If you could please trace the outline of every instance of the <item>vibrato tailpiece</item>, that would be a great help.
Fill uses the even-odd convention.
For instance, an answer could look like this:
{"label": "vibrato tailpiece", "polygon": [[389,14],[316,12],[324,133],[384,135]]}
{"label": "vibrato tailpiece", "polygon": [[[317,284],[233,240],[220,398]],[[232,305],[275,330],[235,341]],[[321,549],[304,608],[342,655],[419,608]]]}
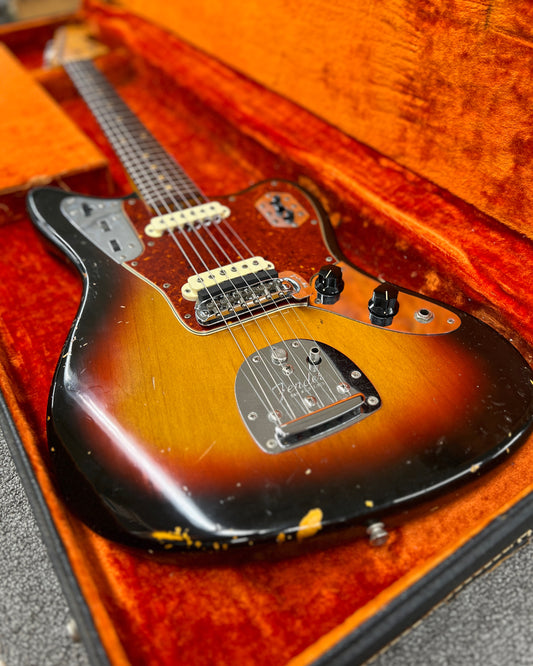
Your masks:
{"label": "vibrato tailpiece", "polygon": [[268,453],[279,453],[315,441],[349,426],[369,416],[381,406],[381,400],[374,386],[356,365],[346,356],[329,345],[306,339],[289,339],[259,350],[247,358],[237,373],[235,388],[238,407],[244,422],[259,447]]}

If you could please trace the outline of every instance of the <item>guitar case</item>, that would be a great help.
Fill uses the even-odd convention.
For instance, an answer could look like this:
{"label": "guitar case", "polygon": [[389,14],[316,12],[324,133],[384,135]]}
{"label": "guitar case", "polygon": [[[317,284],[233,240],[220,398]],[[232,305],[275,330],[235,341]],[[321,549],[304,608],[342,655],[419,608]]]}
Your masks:
{"label": "guitar case", "polygon": [[[1,28],[0,62],[4,96],[0,127],[3,148],[0,158],[0,385],[2,392],[2,427],[93,664],[267,664],[271,666],[364,663],[468,579],[528,539],[533,528],[533,443],[530,438],[500,466],[403,517],[389,529],[389,541],[377,547],[361,536],[290,552],[252,549],[229,559],[224,553],[162,555],[119,544],[93,532],[70,511],[52,479],[46,438],[47,398],[58,356],[77,310],[83,287],[72,266],[50,248],[31,223],[24,204],[30,187],[52,185],[89,195],[121,197],[132,191],[124,171],[63,69],[42,67],[43,50],[57,27],[68,21],[86,22],[109,50],[97,62],[134,111],[208,195],[240,191],[265,178],[290,179],[312,194],[328,214],[339,246],[348,259],[364,271],[473,314],[507,338],[531,365],[533,337],[532,298],[528,279],[533,265],[530,139],[525,128],[533,106],[532,77],[517,76],[528,60],[523,38],[527,27],[495,9],[487,20],[463,3],[446,16],[424,11],[418,1],[401,17],[385,6],[372,16],[360,6],[334,12],[331,4],[318,0],[306,5],[225,1],[223,13],[207,1],[194,13],[182,3],[100,2],[89,0],[77,15]],[[414,43],[406,61],[401,48]]]}

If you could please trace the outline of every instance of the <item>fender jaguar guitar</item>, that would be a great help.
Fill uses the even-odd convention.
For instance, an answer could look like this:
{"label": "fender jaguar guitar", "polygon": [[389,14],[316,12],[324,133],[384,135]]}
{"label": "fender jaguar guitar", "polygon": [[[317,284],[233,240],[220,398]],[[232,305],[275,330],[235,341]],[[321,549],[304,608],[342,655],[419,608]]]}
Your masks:
{"label": "fender jaguar guitar", "polygon": [[58,480],[68,501],[93,528],[112,538],[145,546],[196,551],[267,542],[296,541],[343,526],[367,527],[374,543],[385,540],[382,518],[474,477],[514,449],[532,420],[532,374],[519,353],[494,331],[469,315],[362,274],[341,255],[324,212],[307,193],[291,182],[265,181],[239,194],[210,201],[141,124],[89,59],[65,62],[66,69],[130,173],[139,196],[108,200],[46,188],[32,190],[27,203],[35,225],[73,261],[83,278],[83,298],[59,361],[49,399],[49,445]]}

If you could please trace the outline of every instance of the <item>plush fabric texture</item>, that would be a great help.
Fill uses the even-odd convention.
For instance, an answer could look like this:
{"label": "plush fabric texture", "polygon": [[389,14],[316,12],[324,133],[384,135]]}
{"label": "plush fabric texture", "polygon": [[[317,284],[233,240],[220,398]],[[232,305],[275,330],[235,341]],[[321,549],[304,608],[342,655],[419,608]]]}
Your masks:
{"label": "plush fabric texture", "polygon": [[[113,664],[248,664],[261,665],[306,664],[381,608],[532,488],[532,442],[527,443],[503,466],[393,530],[388,545],[376,549],[361,539],[285,560],[201,561],[182,559],[163,561],[104,540],[80,523],[61,502],[48,473],[45,428],[47,395],[58,355],[81,298],[80,281],[68,265],[49,250],[27,218],[0,225],[0,332],[1,386],[81,588]],[[86,14],[117,52],[103,59],[101,65],[112,72],[123,97],[208,195],[236,191],[271,175],[295,179],[319,196],[336,226],[342,249],[359,267],[467,310],[492,323],[531,359],[533,297],[527,287],[533,252],[526,238],[351,139],[339,131],[147,23],[121,11],[90,3]],[[128,191],[127,179],[88,112],[60,70],[33,73],[57,99],[67,117],[81,127],[108,158],[113,181],[98,183],[112,195]],[[18,44],[30,67],[36,61],[20,37]],[[32,173],[32,152],[28,150],[20,173]],[[60,156],[54,162],[50,179],[63,172]],[[89,181],[79,188],[90,192],[95,183]],[[9,134],[1,138],[7,152]]]}
{"label": "plush fabric texture", "polygon": [[98,188],[97,181],[104,179],[105,161],[102,155],[46,94],[21,64],[4,45],[0,43],[0,70],[2,74],[2,90],[0,94],[0,130],[2,137],[6,137],[6,144],[0,155],[0,223],[22,216],[24,212],[24,194],[32,186],[58,183],[63,179],[68,186],[74,187],[85,180]]}
{"label": "plush fabric texture", "polygon": [[117,4],[179,35],[182,39],[323,118],[340,129],[500,220],[533,238],[533,226],[526,223],[531,217],[533,199],[529,184],[533,176],[533,163],[526,157],[532,148],[530,127],[533,121],[532,45],[533,7],[529,0],[454,0],[411,0],[352,2],[341,0],[307,0],[304,7],[295,0],[270,0],[267,4],[255,2],[196,0],[193,12],[186,2],[147,2],[143,0],[115,0]]}

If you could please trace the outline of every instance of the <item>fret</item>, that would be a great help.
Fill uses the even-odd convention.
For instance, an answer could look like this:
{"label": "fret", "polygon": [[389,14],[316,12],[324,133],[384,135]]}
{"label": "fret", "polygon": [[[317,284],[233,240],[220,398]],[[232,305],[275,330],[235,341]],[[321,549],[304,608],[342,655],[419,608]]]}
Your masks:
{"label": "fret", "polygon": [[77,60],[65,64],[66,70],[74,84],[94,115],[125,168],[142,198],[158,214],[186,208],[206,201],[206,197],[175,160],[140,121],[116,92],[103,74],[89,60]]}

